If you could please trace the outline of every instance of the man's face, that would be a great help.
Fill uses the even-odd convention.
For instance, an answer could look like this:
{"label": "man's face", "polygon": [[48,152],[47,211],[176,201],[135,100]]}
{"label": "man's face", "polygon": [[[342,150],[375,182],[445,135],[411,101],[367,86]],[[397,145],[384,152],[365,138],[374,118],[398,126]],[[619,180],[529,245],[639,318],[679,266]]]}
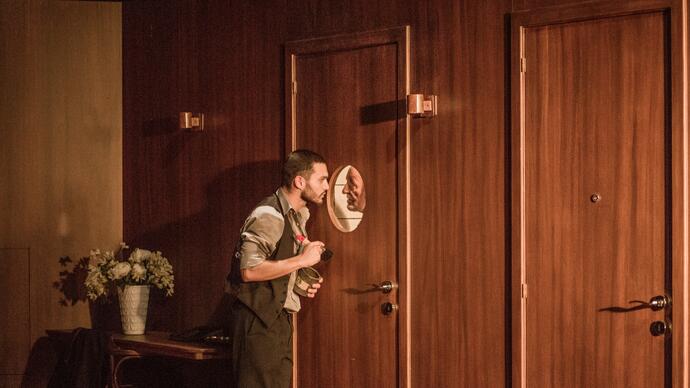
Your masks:
{"label": "man's face", "polygon": [[364,182],[362,177],[358,170],[354,167],[350,167],[346,176],[346,183],[343,187],[342,193],[347,196],[347,208],[352,211],[357,211],[362,212],[366,205],[366,199],[364,187]]}
{"label": "man's face", "polygon": [[312,171],[306,180],[306,184],[301,193],[301,199],[308,203],[323,204],[327,192],[329,188],[328,179],[329,176],[326,164],[320,163],[314,163],[312,167]]}

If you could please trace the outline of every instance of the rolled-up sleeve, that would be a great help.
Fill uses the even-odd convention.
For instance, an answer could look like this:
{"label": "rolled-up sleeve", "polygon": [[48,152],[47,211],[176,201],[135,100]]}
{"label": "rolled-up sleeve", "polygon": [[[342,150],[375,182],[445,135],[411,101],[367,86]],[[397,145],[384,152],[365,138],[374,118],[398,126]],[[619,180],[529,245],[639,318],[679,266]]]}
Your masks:
{"label": "rolled-up sleeve", "polygon": [[285,221],[282,215],[274,208],[270,206],[260,206],[255,209],[245,222],[241,234],[242,244],[241,249],[240,268],[244,269],[253,267],[261,263],[273,254],[276,248],[278,242],[282,236]]}

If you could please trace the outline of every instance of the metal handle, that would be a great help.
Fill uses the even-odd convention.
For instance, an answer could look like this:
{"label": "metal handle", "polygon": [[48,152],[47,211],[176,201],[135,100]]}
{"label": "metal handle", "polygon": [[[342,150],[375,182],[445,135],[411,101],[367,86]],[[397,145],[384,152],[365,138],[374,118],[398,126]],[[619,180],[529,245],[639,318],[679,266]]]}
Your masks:
{"label": "metal handle", "polygon": [[386,280],[377,285],[372,285],[376,288],[375,289],[380,291],[385,294],[389,294],[392,290],[397,288],[398,286],[396,283],[388,280]]}
{"label": "metal handle", "polygon": [[383,315],[389,315],[398,310],[399,306],[395,304],[388,302],[386,302],[381,305],[381,310]]}
{"label": "metal handle", "polygon": [[658,295],[651,298],[648,304],[650,308],[654,311],[658,311],[663,309],[668,306],[670,306],[670,299],[668,296],[664,295]]}
{"label": "metal handle", "polygon": [[633,311],[648,308],[654,311],[658,311],[671,306],[671,300],[669,296],[663,295],[658,295],[653,297],[647,302],[640,300],[633,300],[628,302],[637,304],[637,306],[625,308],[621,307],[608,307],[600,309],[599,311],[626,312]]}
{"label": "metal handle", "polygon": [[659,336],[667,334],[670,334],[670,330],[671,330],[670,324],[667,323],[663,321],[655,321],[651,323],[650,328],[650,333],[654,336]]}

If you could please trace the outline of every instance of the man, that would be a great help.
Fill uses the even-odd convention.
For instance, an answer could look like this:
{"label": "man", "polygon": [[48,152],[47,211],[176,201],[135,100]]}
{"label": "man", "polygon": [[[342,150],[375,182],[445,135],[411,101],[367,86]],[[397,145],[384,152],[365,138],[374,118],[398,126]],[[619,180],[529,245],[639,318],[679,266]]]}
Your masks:
{"label": "man", "polygon": [[[309,217],[308,203],[322,205],[329,187],[327,166],[323,157],[309,150],[297,150],[290,154],[283,165],[281,185],[274,194],[261,201],[245,221],[236,250],[231,272],[228,278],[228,290],[237,297],[231,308],[230,334],[232,338],[233,372],[236,387],[248,388],[259,387],[289,387],[292,373],[292,315],[300,310],[300,298],[293,291],[297,270],[317,264],[325,248],[323,242],[308,240],[305,229],[306,222]],[[321,286],[318,282],[307,290],[307,296],[313,298]]]}

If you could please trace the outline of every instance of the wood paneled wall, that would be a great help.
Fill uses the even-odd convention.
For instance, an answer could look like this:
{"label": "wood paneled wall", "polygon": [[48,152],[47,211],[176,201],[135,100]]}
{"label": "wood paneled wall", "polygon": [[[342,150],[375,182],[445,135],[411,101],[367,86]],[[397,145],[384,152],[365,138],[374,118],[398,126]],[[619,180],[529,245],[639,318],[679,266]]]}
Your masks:
{"label": "wood paneled wall", "polygon": [[0,298],[0,311],[4,311],[7,317],[12,317],[4,322],[0,336],[0,349],[2,349],[2,357],[0,357],[0,376],[7,378],[12,375],[23,375],[25,364],[28,359],[31,347],[30,318],[30,257],[28,248],[0,249],[0,271],[3,275],[3,280],[0,284],[0,295],[14,296]]}
{"label": "wood paneled wall", "polygon": [[[414,293],[412,299],[411,381],[415,387],[497,387],[506,383],[506,240],[505,108],[506,104],[506,16],[511,10],[511,0],[473,1],[430,0],[426,2],[357,0],[342,2],[272,0],[268,1],[233,1],[123,2],[124,93],[124,237],[135,245],[162,250],[173,262],[176,272],[176,296],[153,305],[149,328],[174,330],[204,323],[213,312],[220,299],[232,249],[248,209],[278,185],[278,168],[284,156],[283,43],[291,40],[404,25],[411,25],[411,92],[430,93],[439,95],[439,116],[426,120],[413,120],[411,129],[412,219],[411,286]],[[206,114],[206,131],[194,133],[176,130],[176,118],[179,111],[199,111]]]}
{"label": "wood paneled wall", "polygon": [[[121,4],[109,2],[65,2],[30,0],[31,1],[0,1],[0,116],[3,120],[0,130],[0,303],[3,314],[0,328],[0,387],[44,385],[53,365],[45,357],[45,330],[91,325],[88,303],[77,300],[77,278],[59,274],[64,270],[72,271],[72,265],[61,266],[58,259],[69,255],[74,261],[88,254],[93,247],[114,248],[122,238],[122,183]],[[54,287],[55,282],[64,287],[62,291]]]}

